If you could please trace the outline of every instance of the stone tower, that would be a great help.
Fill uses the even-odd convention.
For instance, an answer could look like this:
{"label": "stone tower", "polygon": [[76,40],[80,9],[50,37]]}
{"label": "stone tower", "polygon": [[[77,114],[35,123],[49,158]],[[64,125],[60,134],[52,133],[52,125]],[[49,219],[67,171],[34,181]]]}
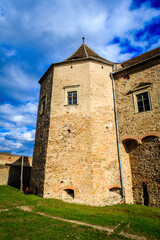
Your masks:
{"label": "stone tower", "polygon": [[45,198],[55,198],[78,203],[93,205],[105,205],[121,202],[120,190],[121,192],[119,165],[118,160],[116,138],[112,82],[110,78],[110,72],[112,72],[113,63],[101,57],[92,50],[83,42],[82,45],[67,59],[63,62],[52,64],[40,80],[41,87],[40,94],[37,121],[35,144],[34,148],[31,184],[34,193]]}

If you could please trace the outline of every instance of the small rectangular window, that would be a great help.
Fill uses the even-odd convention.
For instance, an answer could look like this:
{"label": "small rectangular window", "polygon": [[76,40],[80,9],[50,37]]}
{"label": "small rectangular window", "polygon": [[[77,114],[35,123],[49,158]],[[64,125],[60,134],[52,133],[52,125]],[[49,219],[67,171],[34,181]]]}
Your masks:
{"label": "small rectangular window", "polygon": [[69,106],[73,105],[77,106],[79,103],[79,98],[80,100],[79,96],[80,98],[79,89],[80,85],[69,85],[71,86],[67,86],[63,87],[64,91],[64,106]]}
{"label": "small rectangular window", "polygon": [[144,92],[136,95],[137,99],[138,111],[140,112],[147,111],[151,109],[150,105],[149,100],[148,92]]}
{"label": "small rectangular window", "polygon": [[77,103],[77,91],[71,91],[73,92],[68,92],[68,105],[78,104]]}
{"label": "small rectangular window", "polygon": [[44,96],[41,100],[41,105],[40,114],[41,114],[45,113],[46,107],[46,96]]}

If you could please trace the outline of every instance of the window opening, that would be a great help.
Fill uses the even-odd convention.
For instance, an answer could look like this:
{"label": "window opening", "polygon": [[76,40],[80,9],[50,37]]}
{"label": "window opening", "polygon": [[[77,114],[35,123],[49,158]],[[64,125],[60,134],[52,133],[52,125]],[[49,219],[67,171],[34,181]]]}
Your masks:
{"label": "window opening", "polygon": [[150,110],[150,106],[148,92],[144,92],[136,95],[137,99],[138,111],[141,112],[145,111]]}
{"label": "window opening", "polygon": [[68,105],[78,104],[77,103],[77,91],[71,91],[73,92],[68,92]]}
{"label": "window opening", "polygon": [[149,202],[149,196],[146,183],[144,181],[142,184],[143,191],[143,195],[144,205],[148,206]]}
{"label": "window opening", "polygon": [[114,192],[120,194],[121,194],[121,188],[117,187],[113,187],[109,189],[109,191]]}
{"label": "window opening", "polygon": [[72,198],[74,198],[74,190],[70,189],[65,189],[65,192]]}
{"label": "window opening", "polygon": [[46,107],[46,96],[44,96],[41,101],[41,110],[40,114],[41,114],[45,113]]}
{"label": "window opening", "polygon": [[43,101],[42,106],[42,113],[46,112],[45,111],[45,101]]}

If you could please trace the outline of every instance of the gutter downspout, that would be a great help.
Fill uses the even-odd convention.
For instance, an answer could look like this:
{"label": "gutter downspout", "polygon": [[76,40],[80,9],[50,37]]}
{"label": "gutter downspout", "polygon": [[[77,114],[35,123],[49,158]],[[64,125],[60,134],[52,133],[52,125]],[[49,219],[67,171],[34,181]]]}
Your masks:
{"label": "gutter downspout", "polygon": [[122,199],[125,204],[124,186],[123,179],[123,177],[122,167],[121,160],[120,152],[119,141],[118,125],[117,119],[117,115],[116,104],[115,92],[114,79],[113,74],[115,70],[115,63],[113,66],[113,72],[110,73],[110,75],[112,82],[113,91],[114,107],[115,117],[116,129],[117,141],[118,157],[120,169],[121,187],[122,185]]}

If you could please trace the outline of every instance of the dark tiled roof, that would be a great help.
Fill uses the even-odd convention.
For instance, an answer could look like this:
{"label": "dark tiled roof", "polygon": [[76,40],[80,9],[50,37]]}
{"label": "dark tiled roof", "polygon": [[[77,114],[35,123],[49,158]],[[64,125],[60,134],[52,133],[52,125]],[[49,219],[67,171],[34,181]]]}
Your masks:
{"label": "dark tiled roof", "polygon": [[79,59],[91,58],[95,58],[101,60],[102,60],[111,64],[113,64],[113,62],[111,62],[100,56],[91,49],[84,43],[82,43],[80,47],[68,58],[64,61],[81,60]]}
{"label": "dark tiled roof", "polygon": [[158,48],[157,48],[145,53],[131,59],[121,63],[121,66],[124,68],[129,67],[143,61],[148,59],[157,55],[160,55],[160,47]]}

